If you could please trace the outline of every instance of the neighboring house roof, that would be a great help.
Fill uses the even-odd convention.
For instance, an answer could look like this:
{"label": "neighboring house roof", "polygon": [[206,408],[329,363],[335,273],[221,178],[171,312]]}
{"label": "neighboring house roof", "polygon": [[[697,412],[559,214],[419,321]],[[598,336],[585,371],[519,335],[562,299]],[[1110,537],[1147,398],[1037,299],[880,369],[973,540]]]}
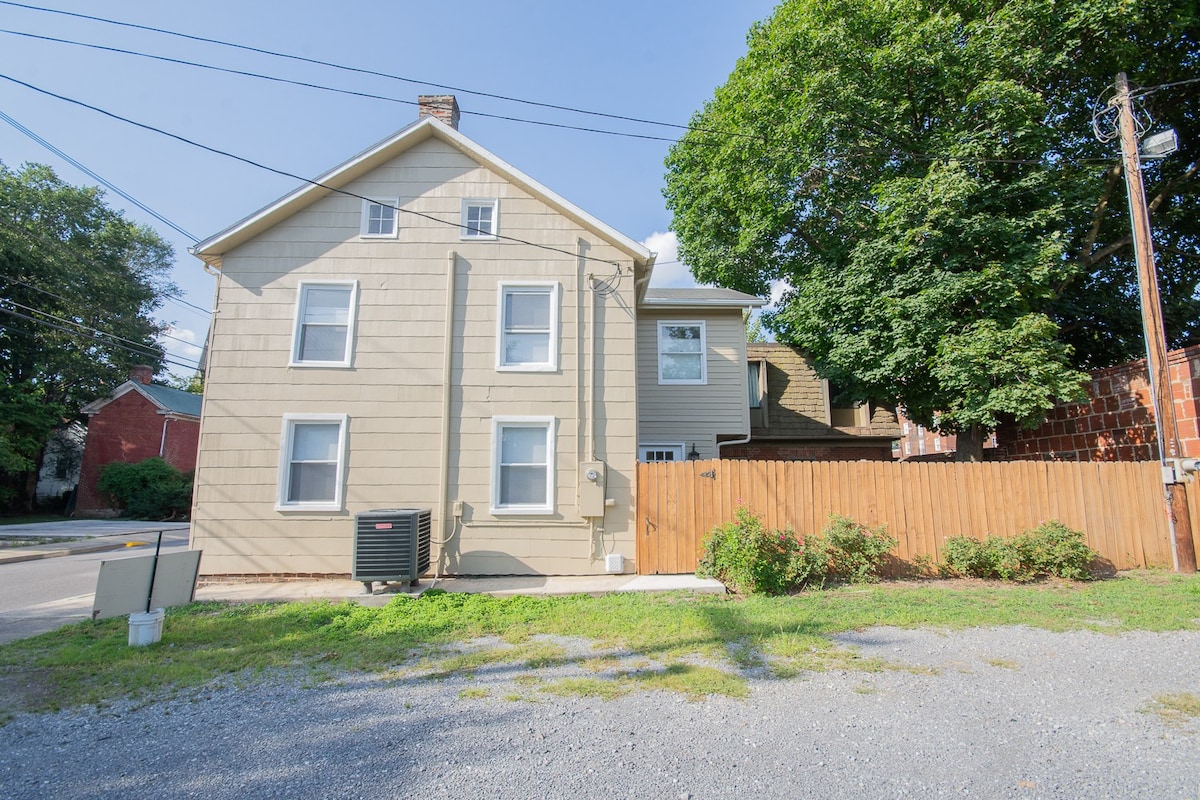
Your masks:
{"label": "neighboring house roof", "polygon": [[768,424],[766,428],[752,428],[755,439],[835,439],[898,438],[900,431],[895,413],[883,407],[872,407],[870,423],[867,427],[840,428],[828,425],[829,399],[822,379],[818,376],[809,359],[801,352],[787,345],[778,343],[749,343],[747,347],[747,358],[751,361],[761,360],[767,363],[767,382]]}
{"label": "neighboring house roof", "polygon": [[93,416],[107,405],[131,391],[136,391],[158,407],[160,413],[194,418],[199,420],[201,412],[202,396],[170,387],[152,384],[146,385],[134,380],[129,380],[119,386],[110,396],[99,399],[83,407],[82,411],[89,416]]}
{"label": "neighboring house roof", "polygon": [[756,296],[729,289],[700,287],[701,288],[647,288],[640,305],[647,307],[724,307],[735,308],[758,307],[765,305],[766,301]]}
{"label": "neighboring house roof", "polygon": [[192,247],[189,251],[212,266],[220,268],[222,255],[270,228],[306,207],[393,159],[417,144],[431,138],[440,139],[539,199],[583,227],[590,230],[644,266],[653,265],[654,253],[581,209],[472,141],[456,130],[432,117],[424,117],[249,216]]}

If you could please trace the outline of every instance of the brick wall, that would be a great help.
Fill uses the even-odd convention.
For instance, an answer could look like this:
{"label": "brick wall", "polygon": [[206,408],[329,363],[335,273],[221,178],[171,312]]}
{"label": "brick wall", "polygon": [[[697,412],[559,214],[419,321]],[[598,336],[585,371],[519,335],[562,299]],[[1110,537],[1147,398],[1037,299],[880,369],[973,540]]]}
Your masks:
{"label": "brick wall", "polygon": [[826,461],[856,461],[861,460],[892,461],[892,453],[890,443],[877,444],[857,443],[842,445],[823,443],[812,443],[794,444],[763,442],[752,442],[745,445],[730,446],[722,449],[722,456],[735,459],[785,461],[807,460]]}
{"label": "brick wall", "polygon": [[[163,434],[164,416],[158,413],[158,407],[136,391],[130,391],[106,405],[89,420],[76,502],[76,513],[89,514],[108,509],[97,490],[100,468],[107,464],[120,461],[134,463],[159,454],[164,443]],[[171,419],[168,424],[163,456],[168,462],[184,472],[194,470],[196,465],[199,425],[198,421]]]}
{"label": "brick wall", "polygon": [[[1158,453],[1151,394],[1145,361],[1139,360],[1093,372],[1086,402],[1060,405],[1053,409],[1042,426],[1034,431],[1022,430],[1014,424],[1003,425],[998,431],[999,448],[1006,460],[1033,459],[1111,461],[1144,461],[1158,459]],[[1182,451],[1179,456],[1200,457],[1200,345],[1168,353],[1168,362]]]}

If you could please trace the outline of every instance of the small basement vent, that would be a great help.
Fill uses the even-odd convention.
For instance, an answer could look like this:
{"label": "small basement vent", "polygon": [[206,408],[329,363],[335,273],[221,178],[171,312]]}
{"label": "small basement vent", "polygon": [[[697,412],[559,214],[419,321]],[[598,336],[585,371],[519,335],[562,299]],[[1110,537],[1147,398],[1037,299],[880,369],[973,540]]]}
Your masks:
{"label": "small basement vent", "polygon": [[372,581],[402,581],[413,583],[430,567],[431,509],[382,509],[356,514],[352,578],[370,585]]}

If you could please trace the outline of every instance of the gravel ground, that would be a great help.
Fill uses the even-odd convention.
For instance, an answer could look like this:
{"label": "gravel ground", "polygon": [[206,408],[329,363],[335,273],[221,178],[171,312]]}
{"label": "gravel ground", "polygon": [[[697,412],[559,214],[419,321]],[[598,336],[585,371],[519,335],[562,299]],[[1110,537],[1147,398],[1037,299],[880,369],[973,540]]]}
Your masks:
{"label": "gravel ground", "polygon": [[[834,671],[781,680],[756,675],[747,700],[714,697],[694,703],[668,692],[643,692],[612,700],[544,695],[514,682],[515,667],[488,668],[473,677],[432,681],[414,674],[305,686],[284,682],[212,689],[157,703],[19,717],[0,730],[0,798],[30,798],[393,798],[405,795],[440,798],[930,798],[1200,798],[1200,719],[1173,724],[1149,710],[1156,694],[1200,694],[1200,632],[1157,634],[1052,633],[1024,628],[981,629],[950,633],[879,628],[841,638],[845,644],[904,668],[875,672]],[[545,677],[592,674],[571,663],[541,671]]]}

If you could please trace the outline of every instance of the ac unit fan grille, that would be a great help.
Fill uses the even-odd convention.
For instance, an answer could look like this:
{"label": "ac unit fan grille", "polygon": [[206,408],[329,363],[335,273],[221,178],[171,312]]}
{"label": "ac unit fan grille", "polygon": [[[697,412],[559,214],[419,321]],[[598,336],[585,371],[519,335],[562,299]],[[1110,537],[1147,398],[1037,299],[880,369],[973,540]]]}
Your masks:
{"label": "ac unit fan grille", "polygon": [[431,509],[401,509],[395,510],[366,512],[356,515],[352,579],[362,581],[416,581],[430,566]]}

